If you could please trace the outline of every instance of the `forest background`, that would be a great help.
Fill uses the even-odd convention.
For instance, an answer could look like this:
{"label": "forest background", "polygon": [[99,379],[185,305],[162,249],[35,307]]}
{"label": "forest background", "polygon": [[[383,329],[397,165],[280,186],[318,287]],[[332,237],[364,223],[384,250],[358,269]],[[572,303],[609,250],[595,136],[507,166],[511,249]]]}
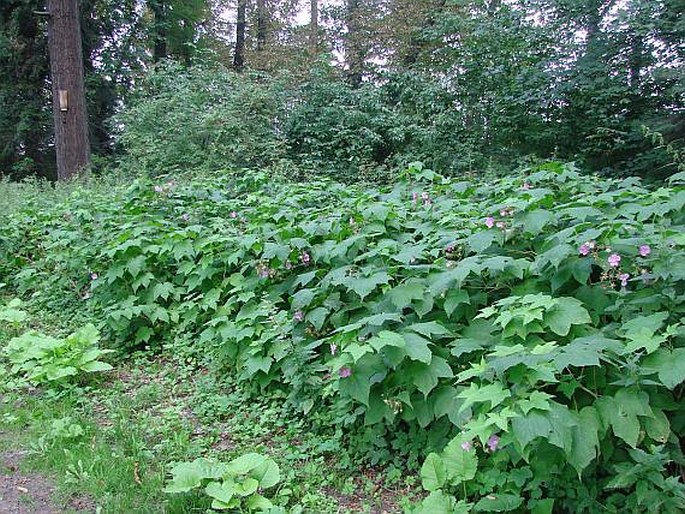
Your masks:
{"label": "forest background", "polygon": [[[115,167],[158,174],[182,169],[261,166],[290,175],[327,175],[343,181],[389,179],[395,169],[417,160],[448,176],[486,169],[503,170],[532,159],[577,160],[585,169],[613,176],[637,175],[660,180],[676,172],[685,129],[685,3],[681,0],[344,0],[236,0],[86,0],[80,2],[83,54],[93,171],[106,174]],[[45,5],[42,0],[6,0],[0,7],[0,172],[17,180],[31,176],[56,177]]]}

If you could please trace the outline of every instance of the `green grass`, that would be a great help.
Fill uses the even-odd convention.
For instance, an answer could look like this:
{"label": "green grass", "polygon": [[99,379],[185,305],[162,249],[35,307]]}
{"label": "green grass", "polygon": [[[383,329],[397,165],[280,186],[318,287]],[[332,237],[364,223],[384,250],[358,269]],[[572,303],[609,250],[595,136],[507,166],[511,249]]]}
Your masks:
{"label": "green grass", "polygon": [[[39,390],[6,392],[0,407],[0,449],[29,449],[29,454],[23,465],[27,471],[46,473],[55,477],[60,497],[85,496],[91,499],[102,514],[139,513],[182,513],[205,512],[210,504],[200,495],[167,495],[162,492],[170,463],[205,456],[226,460],[247,452],[262,452],[278,461],[283,477],[273,496],[276,504],[287,505],[290,513],[397,512],[407,485],[398,476],[385,483],[386,476],[378,470],[340,469],[336,458],[337,442],[309,430],[306,420],[292,416],[279,398],[273,397],[251,402],[235,383],[216,381],[217,373],[186,364],[182,360],[164,361],[139,357],[85,387],[60,394]],[[83,429],[81,435],[70,437],[57,433],[53,423],[66,418]]]}

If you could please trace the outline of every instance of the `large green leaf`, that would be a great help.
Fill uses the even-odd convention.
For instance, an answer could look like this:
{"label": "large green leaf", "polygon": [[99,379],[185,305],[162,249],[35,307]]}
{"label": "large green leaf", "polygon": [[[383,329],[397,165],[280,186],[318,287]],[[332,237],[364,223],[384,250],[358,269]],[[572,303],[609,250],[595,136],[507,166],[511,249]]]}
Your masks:
{"label": "large green leaf", "polygon": [[507,512],[517,510],[522,504],[524,499],[519,496],[511,494],[490,494],[480,499],[474,507],[474,512]]}
{"label": "large green leaf", "polygon": [[685,380],[685,348],[677,348],[671,351],[661,348],[644,359],[643,364],[644,368],[654,370],[658,375],[660,381],[669,389],[673,389]]}
{"label": "large green leaf", "polygon": [[588,324],[592,321],[587,311],[581,302],[574,298],[564,297],[562,298],[557,298],[553,308],[545,315],[545,320],[551,330],[555,333],[562,336],[567,336],[572,325]]}
{"label": "large green leaf", "polygon": [[478,458],[474,450],[467,451],[460,445],[463,441],[459,438],[454,438],[443,451],[441,455],[445,466],[447,481],[454,485],[473,479],[476,475],[478,464]]}
{"label": "large green leaf", "polygon": [[278,465],[271,459],[267,458],[264,462],[250,471],[250,476],[257,480],[260,488],[267,489],[276,485],[280,480],[280,471]]}
{"label": "large green leaf", "polygon": [[446,360],[440,357],[433,355],[430,364],[415,361],[408,364],[406,369],[407,375],[421,392],[426,395],[437,386],[440,378],[451,378],[453,373]]}
{"label": "large green leaf", "polygon": [[437,453],[430,453],[426,458],[421,468],[420,473],[422,485],[427,491],[435,491],[443,487],[446,481],[446,468],[443,460]]}
{"label": "large green leaf", "polygon": [[399,309],[403,309],[411,304],[413,300],[422,300],[426,287],[425,283],[423,281],[413,280],[397,286],[390,290],[388,294],[392,303]]}

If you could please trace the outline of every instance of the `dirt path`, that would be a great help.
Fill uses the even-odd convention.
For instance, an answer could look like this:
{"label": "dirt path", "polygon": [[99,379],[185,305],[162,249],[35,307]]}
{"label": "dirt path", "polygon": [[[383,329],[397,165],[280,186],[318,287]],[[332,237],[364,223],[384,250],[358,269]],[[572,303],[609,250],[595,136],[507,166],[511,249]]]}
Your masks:
{"label": "dirt path", "polygon": [[57,514],[94,512],[94,507],[84,507],[83,502],[76,499],[69,502],[71,504],[64,506],[58,506],[53,499],[55,488],[53,482],[48,478],[40,474],[34,473],[20,473],[19,464],[27,452],[17,451],[7,451],[0,454],[0,514]]}

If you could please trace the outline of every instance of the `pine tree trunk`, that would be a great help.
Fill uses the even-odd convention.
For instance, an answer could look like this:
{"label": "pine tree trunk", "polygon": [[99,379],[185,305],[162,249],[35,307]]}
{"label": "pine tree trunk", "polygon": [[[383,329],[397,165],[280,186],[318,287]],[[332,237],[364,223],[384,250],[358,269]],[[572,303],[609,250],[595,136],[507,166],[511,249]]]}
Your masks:
{"label": "pine tree trunk", "polygon": [[233,65],[236,70],[242,70],[244,66],[245,40],[246,22],[246,16],[247,0],[238,0],[236,35],[236,39]]}
{"label": "pine tree trunk", "polygon": [[53,99],[53,110],[55,130],[55,144],[58,181],[70,178],[88,166],[90,161],[90,148],[85,93],[81,34],[79,16],[78,0],[48,0],[48,10],[50,14],[48,26],[48,39]]}
{"label": "pine tree trunk", "polygon": [[267,36],[267,14],[265,4],[265,0],[257,0],[257,51],[262,51],[265,47]]}
{"label": "pine tree trunk", "polygon": [[347,32],[345,44],[345,58],[348,70],[347,69],[348,80],[351,85],[356,88],[361,86],[363,76],[364,60],[364,53],[361,48],[360,33],[359,27],[361,22],[359,10],[360,4],[359,0],[347,0],[346,5],[346,18]]}
{"label": "pine tree trunk", "polygon": [[311,0],[310,9],[310,33],[309,37],[310,43],[310,49],[313,55],[318,52],[318,34],[319,30],[318,23],[318,0]]}
{"label": "pine tree trunk", "polygon": [[168,53],[167,46],[167,29],[166,10],[164,0],[152,0],[149,4],[154,17],[153,26],[153,62],[157,63],[161,60],[166,58]]}

